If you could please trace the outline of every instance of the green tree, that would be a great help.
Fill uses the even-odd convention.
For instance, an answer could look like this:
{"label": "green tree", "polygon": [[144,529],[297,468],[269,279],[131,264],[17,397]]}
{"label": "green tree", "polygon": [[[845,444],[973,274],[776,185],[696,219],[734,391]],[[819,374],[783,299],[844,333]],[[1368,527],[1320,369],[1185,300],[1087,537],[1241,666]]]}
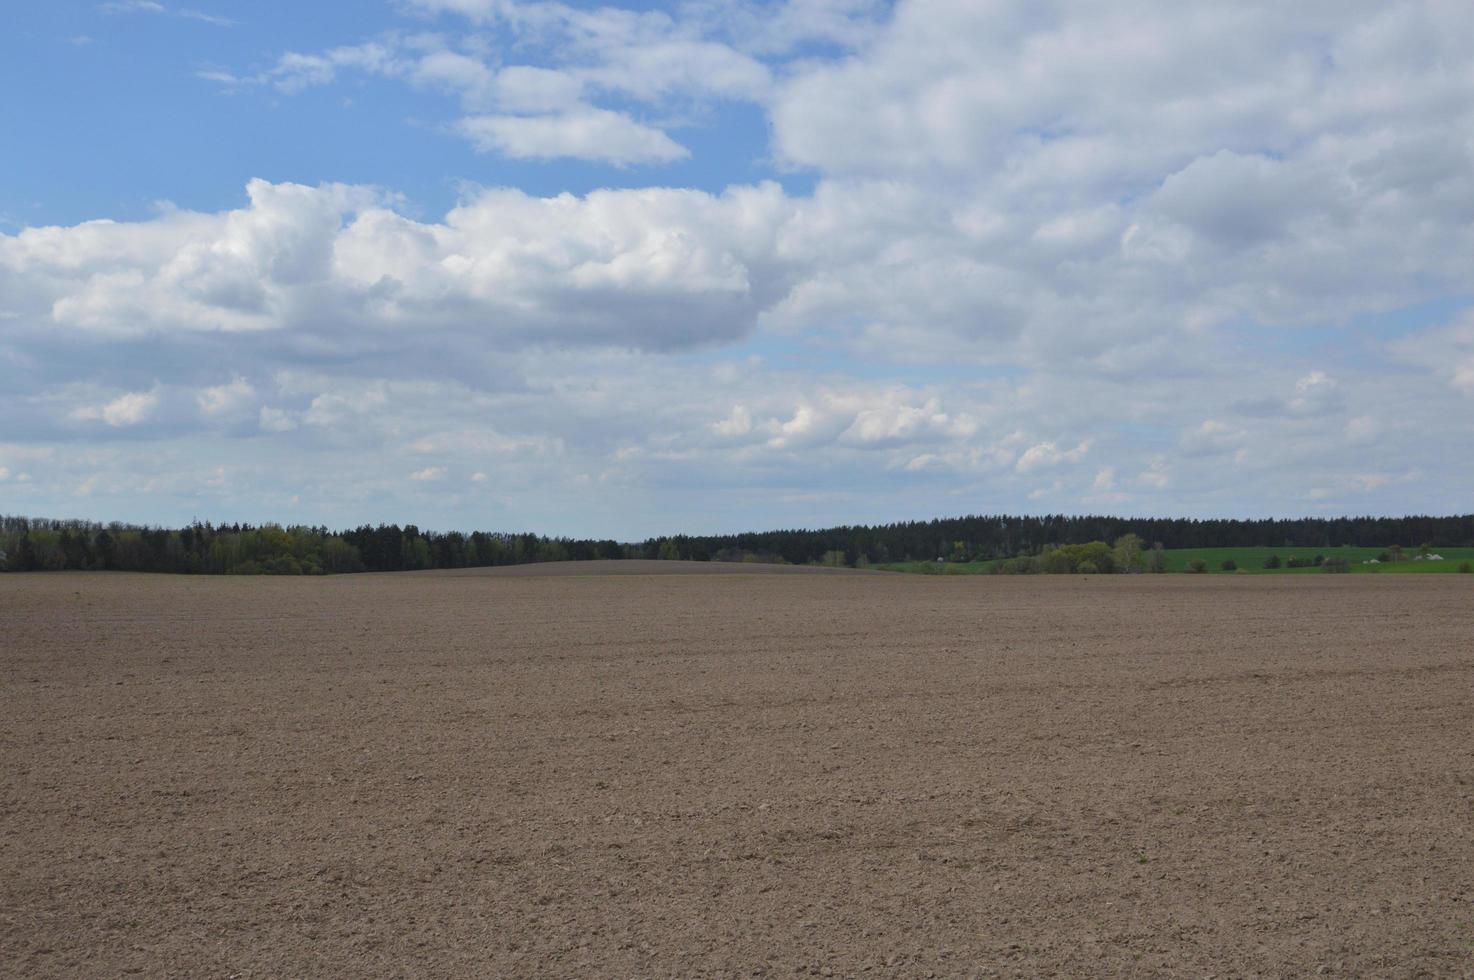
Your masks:
{"label": "green tree", "polygon": [[1135,573],[1142,570],[1142,554],[1144,542],[1137,534],[1126,534],[1116,539],[1113,547],[1115,568],[1118,573]]}
{"label": "green tree", "polygon": [[1268,569],[1277,569],[1281,567],[1281,560],[1277,554],[1272,554],[1263,561],[1263,568]]}
{"label": "green tree", "polygon": [[116,545],[113,536],[106,530],[102,530],[95,536],[94,547],[98,562],[103,569],[113,569],[115,565],[115,557]]}
{"label": "green tree", "polygon": [[1070,574],[1074,569],[1074,565],[1071,561],[1069,554],[1062,549],[1056,548],[1048,548],[1039,556],[1038,560],[1041,570],[1048,574]]}
{"label": "green tree", "polygon": [[1155,542],[1147,557],[1146,561],[1147,571],[1156,574],[1166,573],[1167,569],[1167,561],[1165,555],[1165,551],[1161,542]]}

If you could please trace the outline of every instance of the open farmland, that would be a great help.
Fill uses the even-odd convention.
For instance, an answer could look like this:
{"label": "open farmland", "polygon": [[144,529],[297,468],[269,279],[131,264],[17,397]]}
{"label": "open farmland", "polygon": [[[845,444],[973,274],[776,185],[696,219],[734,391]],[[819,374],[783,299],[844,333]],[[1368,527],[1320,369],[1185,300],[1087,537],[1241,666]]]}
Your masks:
{"label": "open farmland", "polygon": [[1234,576],[949,577],[635,562],[463,572],[274,579],[56,573],[0,576],[0,973],[11,976],[640,975],[1237,975],[1469,976],[1474,969],[1474,586],[1470,576]]}

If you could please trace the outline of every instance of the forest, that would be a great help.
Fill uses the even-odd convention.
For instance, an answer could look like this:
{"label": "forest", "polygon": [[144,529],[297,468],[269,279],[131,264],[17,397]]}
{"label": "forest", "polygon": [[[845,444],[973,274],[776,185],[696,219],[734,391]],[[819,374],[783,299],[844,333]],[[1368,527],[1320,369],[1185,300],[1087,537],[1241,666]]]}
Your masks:
{"label": "forest", "polygon": [[1135,536],[1145,548],[1314,547],[1373,547],[1430,542],[1442,547],[1474,547],[1474,516],[1351,517],[1254,520],[993,515],[869,525],[696,536],[661,536],[636,543],[543,536],[531,533],[428,531],[412,525],[383,524],[336,531],[324,527],[195,522],[181,528],[0,516],[0,569],[11,571],[62,570],[113,570],[201,574],[318,574],[473,567],[589,559],[678,559],[701,561],[755,561],[859,567],[905,561],[963,562],[1047,555],[1067,546],[1083,547]]}

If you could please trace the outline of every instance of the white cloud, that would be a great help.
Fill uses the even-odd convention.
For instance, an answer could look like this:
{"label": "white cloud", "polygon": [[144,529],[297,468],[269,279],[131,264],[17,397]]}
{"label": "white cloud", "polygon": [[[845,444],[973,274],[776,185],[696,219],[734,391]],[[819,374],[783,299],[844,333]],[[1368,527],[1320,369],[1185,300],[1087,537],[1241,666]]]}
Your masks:
{"label": "white cloud", "polygon": [[1167,489],[1171,483],[1171,468],[1166,458],[1162,456],[1154,456],[1148,462],[1146,469],[1139,474],[1137,479],[1140,484],[1153,490],[1161,491]]}
{"label": "white cloud", "polygon": [[371,190],[340,187],[312,188],[252,181],[248,208],[221,214],[170,213],[136,224],[90,223],[70,228],[29,229],[15,236],[0,235],[0,277],[10,277],[19,315],[36,330],[63,329],[95,336],[139,336],[162,333],[290,331],[326,344],[391,349],[412,340],[406,330],[447,330],[476,345],[573,342],[665,348],[694,346],[740,337],[783,292],[785,269],[774,260],[775,237],[792,212],[776,185],[733,189],[720,196],[677,190],[597,191],[583,197],[536,198],[511,190],[476,192],[438,224],[418,223],[389,210]]}
{"label": "white cloud", "polygon": [[1014,468],[1020,473],[1026,473],[1043,468],[1054,467],[1064,463],[1078,463],[1089,452],[1091,444],[1090,440],[1083,440],[1071,449],[1062,450],[1052,441],[1035,444],[1026,450],[1019,458]]}
{"label": "white cloud", "polygon": [[255,80],[269,83],[282,92],[292,94],[311,87],[329,84],[334,81],[340,71],[349,70],[381,75],[400,75],[410,71],[411,63],[400,56],[396,46],[385,42],[374,41],[358,45],[337,47],[318,54],[289,52],[281,56],[272,70]]}
{"label": "white cloud", "polygon": [[583,107],[554,115],[534,116],[492,115],[471,116],[460,121],[459,129],[480,151],[524,159],[549,159],[563,157],[600,160],[619,165],[673,161],[689,156],[689,152],[660,130],[639,123],[625,114],[602,109]]}
{"label": "white cloud", "polygon": [[1219,455],[1237,450],[1242,446],[1247,438],[1247,433],[1242,429],[1214,419],[1207,419],[1196,427],[1183,433],[1179,443],[1183,452],[1194,455]]}
{"label": "white cloud", "polygon": [[159,404],[159,394],[156,390],[149,392],[139,392],[127,393],[100,405],[81,406],[71,412],[71,418],[81,421],[100,421],[112,427],[119,428],[137,425],[150,417]]}
{"label": "white cloud", "polygon": [[256,397],[255,389],[243,378],[237,377],[227,384],[205,388],[198,393],[196,400],[200,409],[205,415],[215,417],[226,416],[238,413],[250,405]]}
{"label": "white cloud", "polygon": [[[702,125],[726,125],[725,100],[751,100],[772,125],[772,145],[746,145],[756,164],[799,168],[795,194],[771,182],[713,192],[660,186],[541,196],[512,189],[470,189],[449,213],[428,218],[384,189],[252,182],[241,208],[207,214],[166,208],[148,220],[27,229],[0,237],[1,358],[16,391],[0,403],[0,432],[118,454],[89,468],[56,459],[31,469],[62,498],[95,471],[120,494],[158,477],[152,455],[188,444],[197,481],[229,462],[231,492],[300,496],[329,517],[415,488],[404,476],[440,459],[495,478],[473,496],[565,520],[617,500],[674,529],[685,501],[740,488],[801,520],[1024,506],[1026,501],[1196,512],[1293,512],[1319,488],[1356,488],[1356,506],[1432,510],[1464,508],[1469,472],[1459,463],[1411,482],[1359,478],[1417,471],[1423,458],[1467,459],[1467,398],[1474,394],[1474,330],[1466,310],[1417,331],[1430,301],[1456,308],[1474,248],[1474,81],[1459,43],[1474,30],[1474,7],[1436,2],[1050,5],[952,0],[812,0],[641,11],[502,0],[421,0],[439,35],[400,33],[284,55],[257,72],[207,71],[295,111],[279,94],[371,76],[404,84],[448,107],[413,138],[456,131],[496,154],[632,166],[696,158],[674,173],[707,173]],[[151,407],[107,407],[167,376]],[[354,475],[351,491],[314,483],[322,468]],[[765,526],[725,497],[721,520]],[[580,474],[607,496],[576,496]],[[617,185],[635,177],[584,167]]]}
{"label": "white cloud", "polygon": [[712,424],[712,429],[720,435],[731,436],[743,436],[751,432],[753,425],[751,414],[744,405],[735,405],[728,416]]}
{"label": "white cloud", "polygon": [[239,22],[231,18],[191,9],[182,9],[177,13],[181,17],[220,27],[232,27],[239,26]]}
{"label": "white cloud", "polygon": [[178,17],[220,27],[237,27],[238,22],[230,18],[186,8],[173,11],[155,0],[109,0],[99,5],[98,9],[104,13],[115,14],[145,13],[152,14],[173,14]]}
{"label": "white cloud", "polygon": [[262,406],[259,412],[258,423],[261,430],[274,433],[288,432],[294,430],[298,427],[297,423],[289,413],[281,409],[267,406]]}
{"label": "white cloud", "polygon": [[554,112],[570,110],[580,106],[585,86],[581,79],[566,71],[526,65],[510,65],[497,72],[492,87],[495,104],[504,111],[518,113]]}
{"label": "white cloud", "polygon": [[153,0],[108,0],[110,1],[100,4],[98,9],[106,13],[114,14],[131,13],[163,13],[168,12],[164,5]]}
{"label": "white cloud", "polygon": [[440,466],[431,466],[410,473],[409,478],[411,481],[422,482],[436,482],[444,479],[447,474],[447,468]]}

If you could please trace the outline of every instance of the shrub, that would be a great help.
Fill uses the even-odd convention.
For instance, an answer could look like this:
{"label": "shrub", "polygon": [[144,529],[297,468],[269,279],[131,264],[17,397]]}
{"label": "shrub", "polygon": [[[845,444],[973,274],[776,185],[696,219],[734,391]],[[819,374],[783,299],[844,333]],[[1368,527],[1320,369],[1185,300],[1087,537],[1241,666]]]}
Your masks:
{"label": "shrub", "polygon": [[[1042,571],[1040,561],[1033,557],[1026,556],[1009,560],[999,561],[993,564],[989,570],[995,574],[1012,575],[1033,574]],[[934,566],[926,570],[939,573],[940,569]]]}
{"label": "shrub", "polygon": [[1466,561],[1459,564],[1457,571],[1460,573],[1474,573],[1474,563]]}
{"label": "shrub", "polygon": [[1285,562],[1285,567],[1290,568],[1298,568],[1305,567],[1309,564],[1304,558],[1291,555]]}
{"label": "shrub", "polygon": [[1235,560],[1231,559],[1227,559],[1222,562],[1221,566],[1221,570],[1227,572],[1236,571],[1238,567]]}
{"label": "shrub", "polygon": [[1123,573],[1134,573],[1142,570],[1142,555],[1144,543],[1140,537],[1134,534],[1127,534],[1116,539],[1113,546],[1113,557],[1116,571]]}
{"label": "shrub", "polygon": [[1097,574],[1100,570],[1098,566],[1093,562],[1088,560],[1080,562],[1075,571],[1080,574]]}
{"label": "shrub", "polygon": [[1321,564],[1322,571],[1326,573],[1339,574],[1349,573],[1350,569],[1349,561],[1343,557],[1332,557],[1324,560]]}
{"label": "shrub", "polygon": [[1048,549],[1038,559],[1042,572],[1049,574],[1067,574],[1074,570],[1068,553],[1061,549]]}
{"label": "shrub", "polygon": [[1167,568],[1167,564],[1164,551],[1161,543],[1157,542],[1153,546],[1147,560],[1147,571],[1158,574],[1166,572]]}
{"label": "shrub", "polygon": [[1205,572],[1207,568],[1207,563],[1202,559],[1195,558],[1188,561],[1186,567],[1186,572],[1194,574],[1201,574]]}
{"label": "shrub", "polygon": [[1272,554],[1264,560],[1263,565],[1264,569],[1276,569],[1281,567],[1281,559],[1276,555]]}

